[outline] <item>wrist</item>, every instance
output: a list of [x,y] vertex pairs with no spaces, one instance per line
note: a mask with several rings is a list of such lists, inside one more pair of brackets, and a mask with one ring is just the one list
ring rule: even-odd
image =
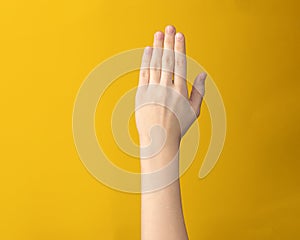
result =
[[157,171],[161,169],[169,164],[173,161],[178,162],[179,157],[179,153],[180,141],[173,139],[173,141],[169,140],[166,140],[164,144],[162,146],[158,146],[153,143],[154,144],[151,144],[147,141],[142,140],[139,142],[146,142],[146,146],[141,144],[140,151],[140,156],[141,172],[143,173]]

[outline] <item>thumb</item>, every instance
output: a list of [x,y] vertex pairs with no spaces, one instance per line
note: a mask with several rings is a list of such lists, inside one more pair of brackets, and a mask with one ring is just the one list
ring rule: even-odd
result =
[[198,74],[194,81],[190,97],[190,103],[195,112],[197,116],[197,118],[200,114],[200,109],[205,92],[205,80],[207,75],[205,72],[201,72],[203,73]]

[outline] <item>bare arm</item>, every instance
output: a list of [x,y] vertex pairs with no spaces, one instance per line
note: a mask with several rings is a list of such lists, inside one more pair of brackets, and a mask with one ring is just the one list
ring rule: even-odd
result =
[[178,178],[179,172],[179,150],[181,138],[200,114],[200,108],[204,92],[204,81],[206,76],[203,72],[196,77],[190,97],[188,95],[186,80],[186,71],[185,40],[183,34],[179,33],[175,34],[176,29],[172,26],[167,26],[165,32],[157,32],[154,37],[153,47],[147,47],[144,52],[140,74],[139,85],[136,97],[136,111],[135,116],[140,139],[141,154],[141,170],[142,174],[141,185],[142,194],[141,199],[142,206],[141,211],[141,232],[143,240],[168,240],[166,239],[179,240],[188,239],[182,210],[180,188],[180,182]]
[[[188,239],[184,221],[181,203],[180,188],[180,183],[178,177],[174,182],[167,186],[166,186],[159,190],[155,190],[151,192],[143,193],[141,201],[142,206],[141,210],[142,236],[142,240],[151,239],[181,239],[179,240]],[[166,161],[176,154],[176,150],[172,145],[170,148],[166,146],[155,158],[147,159],[152,162],[148,164],[146,163],[142,164],[142,172],[151,172],[161,165],[160,162]],[[178,176],[178,157],[174,160],[176,167],[167,173],[170,175]],[[142,188],[144,187],[142,178]]]

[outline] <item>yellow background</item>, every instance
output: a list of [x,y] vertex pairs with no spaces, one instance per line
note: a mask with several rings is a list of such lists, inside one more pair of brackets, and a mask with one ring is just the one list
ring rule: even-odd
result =
[[[187,37],[187,54],[202,64],[215,81],[222,95],[227,113],[227,136],[223,152],[214,170],[203,181],[197,177],[210,137],[210,119],[205,104],[200,118],[201,142],[197,158],[182,178],[183,207],[190,239],[300,239],[300,213],[300,155],[299,98],[300,80],[299,76],[300,36],[299,1],[258,0],[144,1],[137,0],[125,1],[46,1],[1,1],[0,12],[1,38],[0,42],[1,70],[0,104],[1,108],[0,129],[1,133],[0,202],[0,240],[67,239],[140,239],[140,204],[139,195],[119,192],[106,187],[94,179],[83,166],[78,156],[73,142],[72,129],[72,110],[77,91],[87,74],[103,60],[124,50],[151,45],[154,31],[163,29],[168,24],[172,24]],[[125,167],[123,154],[115,150],[114,142],[109,138],[105,147],[119,164]],[[137,79],[132,79],[127,84],[120,84],[118,94],[137,83]],[[131,133],[135,136],[134,121],[131,121]],[[106,105],[106,112],[110,109],[111,103]],[[102,129],[98,121],[97,132]]]

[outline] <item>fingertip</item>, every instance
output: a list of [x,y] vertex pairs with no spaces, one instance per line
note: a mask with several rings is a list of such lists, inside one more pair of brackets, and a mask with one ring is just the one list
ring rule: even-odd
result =
[[144,50],[144,53],[148,55],[151,53],[152,49],[152,47],[150,46],[146,46]]
[[173,34],[177,31],[176,30],[175,26],[174,26],[170,24],[171,25],[167,25],[165,29],[165,32],[169,34]]
[[201,96],[202,97],[204,97],[205,93],[205,82],[207,75],[205,72],[202,72],[198,74],[193,85],[193,86]]
[[208,75],[204,72],[200,72],[202,73],[198,74],[198,77],[200,81],[205,81],[205,80],[207,76]]
[[175,36],[176,40],[180,41],[184,40],[184,36],[183,33],[179,32],[177,32]]
[[158,32],[155,32],[154,37],[156,40],[163,40],[164,38],[164,33],[160,31],[156,31]]

